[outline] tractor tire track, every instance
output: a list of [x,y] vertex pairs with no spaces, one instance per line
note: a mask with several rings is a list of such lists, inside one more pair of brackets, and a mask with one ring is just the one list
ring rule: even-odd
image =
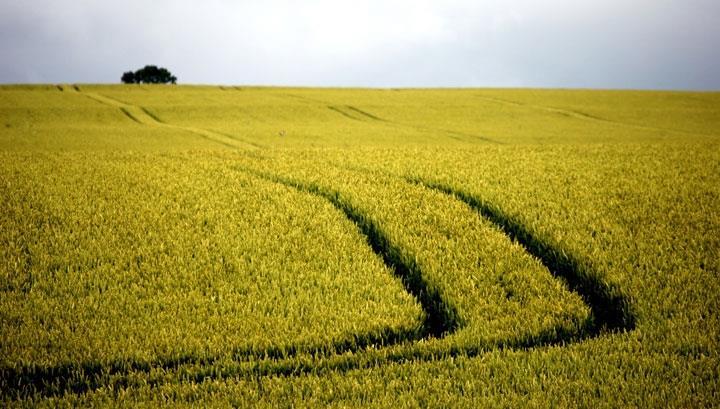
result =
[[590,336],[596,336],[605,331],[629,331],[635,329],[636,321],[631,304],[626,296],[615,286],[602,280],[596,272],[584,270],[580,261],[562,250],[554,247],[547,241],[534,234],[517,219],[509,216],[497,207],[451,186],[422,179],[407,178],[409,182],[419,184],[446,194],[465,203],[478,212],[480,216],[490,221],[513,241],[517,241],[529,253],[538,259],[554,276],[562,279],[568,286],[570,290],[577,293],[591,309],[592,325],[588,330]]
[[425,321],[420,332],[420,338],[440,338],[461,328],[462,324],[458,319],[457,309],[437,291],[425,278],[417,263],[406,263],[402,258],[403,250],[391,242],[385,233],[372,218],[358,210],[347,201],[342,199],[339,192],[324,191],[317,186],[283,178],[249,169],[240,168],[240,170],[263,179],[290,187],[302,192],[320,197],[328,201],[348,219],[354,223],[369,245],[374,253],[380,257],[391,272],[402,281],[405,288],[419,303],[425,313]]
[[505,144],[502,142],[488,137],[444,129],[428,127],[415,124],[410,124],[382,118],[366,111],[350,105],[333,105],[326,101],[298,95],[285,93],[280,95],[301,100],[307,103],[318,104],[325,106],[329,109],[343,116],[353,120],[365,122],[369,120],[384,124],[388,126],[403,129],[411,129],[433,135],[439,133],[461,142],[467,142],[468,138],[474,140],[495,144]]
[[123,107],[120,107],[120,111],[129,118],[133,121],[139,124],[143,124],[143,122],[134,116],[130,111]]
[[613,120],[592,115],[579,111],[559,108],[541,105],[522,103],[515,101],[481,95],[475,95],[479,98],[488,101],[509,106],[519,107],[533,109],[560,115],[566,117],[572,118],[615,126],[630,128],[647,131],[660,132],[667,132],[695,136],[699,135],[706,136],[712,136],[712,135],[697,133],[674,129],[648,126]]
[[353,111],[361,115],[370,119],[383,122],[387,122],[387,120],[378,117],[365,111],[359,109],[353,106],[347,105],[346,104],[345,108],[351,111]]
[[100,94],[82,91],[77,85],[73,86],[74,91],[88,98],[105,105],[117,108],[127,117],[137,123],[143,125],[157,127],[161,127],[188,132],[224,146],[235,149],[251,148],[256,150],[260,147],[256,144],[220,133],[204,129],[192,127],[176,125],[165,122],[145,107],[132,105]]
[[[0,368],[0,398],[24,399],[35,394],[46,397],[62,396],[67,393],[82,394],[106,387],[117,382],[125,383],[128,379],[140,374],[148,375],[159,370],[164,372],[181,371],[186,368],[211,367],[229,358],[237,366],[256,366],[257,362],[271,363],[266,367],[273,372],[266,371],[266,375],[275,374],[293,374],[290,363],[300,356],[306,357],[316,360],[330,359],[336,356],[353,355],[366,350],[376,350],[387,346],[407,344],[423,339],[421,333],[414,329],[387,329],[377,332],[362,334],[355,334],[332,343],[300,348],[293,345],[264,348],[239,348],[229,352],[227,356],[206,356],[189,354],[180,356],[158,358],[152,361],[118,360],[107,362],[94,361],[79,363],[68,363],[47,367],[31,365],[18,367],[8,367]],[[201,381],[213,378],[204,374]],[[257,376],[258,370],[252,372]]]
[[363,121],[363,120],[349,114],[339,107],[338,106],[334,106],[328,105],[327,108],[332,111],[336,112],[341,115],[349,119],[357,121]]
[[328,108],[345,116],[351,119],[362,121],[370,120],[374,121],[385,122],[391,122],[384,119],[378,117],[374,115],[350,105],[344,105],[340,106],[328,106]]
[[[378,333],[354,335],[349,339],[307,348],[300,348],[290,345],[259,349],[235,349],[226,356],[207,357],[190,355],[168,358],[159,358],[151,362],[128,361],[72,363],[50,367],[0,368],[2,395],[17,399],[38,394],[42,396],[61,396],[67,393],[83,393],[111,386],[129,387],[138,374],[151,377],[154,372],[176,372],[179,380],[199,383],[216,380],[273,376],[296,376],[366,369],[394,363],[431,362],[457,357],[475,357],[492,350],[530,350],[542,347],[564,345],[600,336],[605,332],[629,331],[635,328],[635,318],[629,301],[617,288],[604,282],[593,273],[582,273],[577,260],[535,236],[519,222],[493,206],[450,186],[421,179],[387,174],[443,193],[465,203],[494,224],[512,240],[516,240],[531,254],[538,258],[554,276],[562,278],[589,305],[593,319],[578,333],[563,327],[553,327],[518,338],[473,345],[450,345],[422,342],[431,339],[441,339],[462,328],[455,308],[425,280],[419,265],[403,263],[402,250],[392,243],[375,221],[342,198],[338,192],[324,190],[317,186],[239,166],[239,171],[325,199],[355,224],[372,249],[422,306],[425,316],[420,329],[386,329]],[[370,173],[368,169],[332,165],[352,171]],[[161,385],[168,380],[163,378],[148,382],[152,387]]]
[[[464,203],[477,212],[479,216],[491,222],[511,240],[516,241],[530,254],[539,260],[552,275],[563,280],[571,291],[577,293],[591,310],[592,325],[586,329],[585,337],[595,337],[606,331],[615,332],[631,331],[635,328],[636,318],[629,298],[616,286],[601,279],[598,274],[583,267],[585,264],[569,252],[552,245],[549,241],[532,232],[518,219],[507,214],[498,207],[452,186],[418,177],[401,176],[383,172],[386,176],[403,179],[409,183],[423,186],[450,196]],[[360,167],[349,167],[343,164],[335,164],[334,166],[351,171],[373,175],[372,170]]]
[[[359,233],[364,236],[372,251],[382,259],[388,269],[401,280],[406,290],[412,294],[421,305],[424,315],[421,325],[398,329],[388,328],[365,334],[353,334],[348,338],[325,344],[303,348],[290,345],[258,349],[248,348],[237,349],[229,353],[234,362],[270,361],[275,363],[267,368],[275,368],[273,373],[295,372],[291,365],[281,363],[300,355],[310,356],[314,359],[355,354],[363,351],[403,344],[413,345],[417,341],[432,338],[441,338],[457,330],[460,326],[455,308],[444,300],[439,293],[424,280],[422,273],[417,265],[404,263],[401,256],[401,250],[393,245],[378,226],[363,214],[358,212],[335,194],[323,192],[316,187],[283,179],[249,169],[238,169],[255,177],[325,199],[357,226]],[[211,366],[225,357],[214,357],[187,355],[179,357],[161,357],[152,362],[131,361],[71,363],[47,367],[31,366],[16,368],[0,368],[2,395],[11,395],[19,398],[26,397],[29,391],[46,396],[60,396],[68,392],[83,393],[107,386],[110,378],[123,378],[135,373],[149,374],[154,370],[172,371],[187,366]]]

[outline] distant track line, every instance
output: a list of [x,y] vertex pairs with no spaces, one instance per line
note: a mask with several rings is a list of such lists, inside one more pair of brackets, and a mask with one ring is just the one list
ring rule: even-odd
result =
[[230,137],[225,134],[205,129],[171,124],[163,121],[155,114],[145,107],[132,105],[119,100],[96,93],[81,91],[79,87],[73,86],[74,91],[99,103],[117,108],[126,116],[130,119],[139,124],[158,127],[162,127],[189,132],[193,134],[230,148],[237,149],[250,147],[254,149],[260,148],[260,145],[242,140],[236,137]]
[[674,129],[648,126],[613,120],[592,115],[579,111],[572,110],[540,105],[531,104],[482,95],[476,95],[478,98],[496,103],[512,106],[534,109],[561,115],[567,117],[596,122],[617,126],[657,132],[666,132],[697,136],[697,135],[708,136],[713,136],[708,134],[698,133]]
[[[467,142],[468,138],[494,144],[504,144],[504,143],[488,137],[476,135],[450,130],[423,126],[424,125],[411,124],[385,119],[366,111],[350,105],[335,105],[323,100],[287,93],[281,95],[324,106],[333,111],[353,120],[362,121],[366,118],[391,126],[408,129],[409,128],[414,130],[431,134],[440,133],[462,142]],[[351,113],[359,114],[363,118],[359,118]]]

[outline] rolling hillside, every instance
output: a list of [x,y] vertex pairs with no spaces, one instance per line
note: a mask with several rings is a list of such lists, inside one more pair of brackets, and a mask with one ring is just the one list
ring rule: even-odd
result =
[[185,86],[19,85],[0,87],[0,400],[9,406],[146,405],[214,406],[461,407],[658,407],[716,407],[720,385],[720,93],[563,90],[441,89],[330,89]]

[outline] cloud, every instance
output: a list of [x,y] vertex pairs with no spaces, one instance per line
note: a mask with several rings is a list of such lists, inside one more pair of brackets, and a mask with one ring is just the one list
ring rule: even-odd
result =
[[166,66],[184,83],[210,83],[373,86],[512,86],[673,88],[720,89],[720,59],[715,38],[720,38],[720,3],[713,0],[650,0],[622,1],[518,0],[498,1],[369,0],[364,2],[320,0],[301,2],[287,0],[247,1],[213,0],[152,1],[128,0],[123,2],[39,0],[24,2],[0,0],[0,52],[5,57],[0,67],[0,82],[118,82],[122,71],[150,64]]

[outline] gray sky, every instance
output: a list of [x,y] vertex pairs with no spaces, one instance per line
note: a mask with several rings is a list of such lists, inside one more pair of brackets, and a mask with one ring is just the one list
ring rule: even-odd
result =
[[249,1],[213,0],[0,0],[0,83],[119,82],[122,72],[151,64],[167,67],[182,83],[341,86],[439,86],[636,88],[683,89],[720,89],[720,0],[364,0]]

